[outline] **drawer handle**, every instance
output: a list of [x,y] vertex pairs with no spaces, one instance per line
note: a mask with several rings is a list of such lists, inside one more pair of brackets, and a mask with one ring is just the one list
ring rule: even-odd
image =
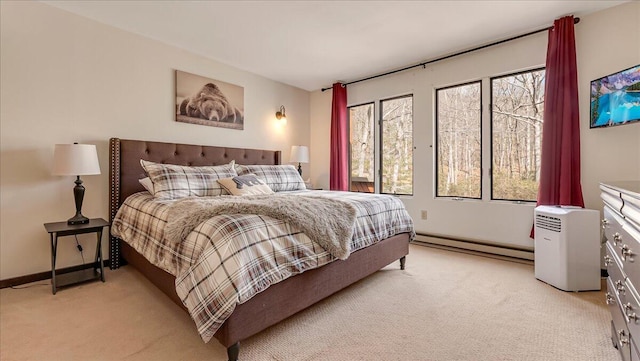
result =
[[622,330],[618,330],[618,339],[621,347],[625,347],[624,346],[629,344],[629,340],[623,337],[626,336],[626,333],[624,329],[620,329]]
[[616,246],[617,246],[617,243],[622,241],[622,239],[621,235],[617,232],[613,235],[613,245]]
[[605,255],[604,258],[604,263],[605,267],[606,267],[610,266],[613,262],[613,260],[609,255]]
[[615,300],[613,296],[608,292],[606,294],[606,304],[608,305],[613,304]]
[[627,304],[623,305],[624,312],[627,317],[630,321],[632,320],[635,322],[634,323],[638,321],[638,318],[635,312],[633,312],[633,307],[631,303],[625,303]]
[[630,250],[629,246],[625,244],[621,248],[621,254],[624,262],[625,261],[627,260],[627,257],[631,258],[633,256],[633,252]]
[[[621,294],[626,294],[625,286],[624,286],[622,281],[620,280],[619,280],[615,282],[616,290]],[[629,302],[627,305],[631,306],[630,305]]]

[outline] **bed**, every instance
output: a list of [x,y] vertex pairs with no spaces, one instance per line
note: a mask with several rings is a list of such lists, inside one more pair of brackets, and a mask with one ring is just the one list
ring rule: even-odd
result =
[[[229,361],[238,360],[241,341],[283,320],[397,260],[400,262],[400,269],[404,269],[409,243],[413,236],[412,231],[393,235],[376,243],[351,253],[347,260],[335,260],[321,267],[305,271],[272,285],[245,302],[237,305],[231,314],[213,335],[227,350]],[[110,142],[110,219],[112,223],[118,210],[128,197],[145,190],[138,180],[146,176],[140,163],[141,159],[159,163],[189,166],[207,166],[228,164],[233,159],[237,164],[252,165],[279,165],[282,155],[277,151],[182,144],[112,138]],[[176,290],[176,277],[165,270],[154,265],[123,240],[111,235],[109,240],[110,268],[115,269],[127,264],[133,266],[183,309],[187,310]]]

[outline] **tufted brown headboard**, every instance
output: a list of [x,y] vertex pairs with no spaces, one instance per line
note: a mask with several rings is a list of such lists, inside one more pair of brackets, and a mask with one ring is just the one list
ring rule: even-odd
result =
[[[110,221],[112,222],[119,207],[129,195],[145,190],[138,180],[146,176],[140,164],[140,159],[161,163],[194,166],[201,166],[226,164],[233,160],[240,164],[262,164],[267,165],[280,164],[281,158],[281,152],[277,151],[182,144],[110,138],[110,204],[109,208]],[[119,239],[110,236],[110,263],[112,269],[119,267],[120,257]]]

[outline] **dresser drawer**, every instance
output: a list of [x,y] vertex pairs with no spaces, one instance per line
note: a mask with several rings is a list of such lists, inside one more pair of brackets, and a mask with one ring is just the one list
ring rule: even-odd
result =
[[627,224],[620,228],[618,245],[617,250],[617,254],[622,262],[621,262],[623,274],[630,279],[640,284],[640,243],[638,238],[630,233],[636,231],[629,225]]
[[624,204],[621,210],[621,214],[624,216],[627,221],[630,221],[637,226],[640,225],[640,198],[638,198],[634,195],[626,194],[620,194]]
[[601,198],[605,204],[618,211],[620,210],[623,204],[620,191],[609,187],[604,185],[600,185],[601,193]]
[[607,273],[608,273],[614,288],[612,289],[619,295],[626,295],[626,285],[624,281],[626,277],[622,270],[622,260],[618,257],[617,252],[608,241],[605,245],[605,250],[604,263],[607,267]]
[[631,337],[632,343],[631,341],[632,347],[630,348],[631,354],[631,361],[640,361],[640,353],[638,350],[637,341],[633,338],[633,334]]
[[627,323],[628,329],[630,333],[636,335],[636,337],[640,337],[640,304],[639,297],[636,290],[629,280],[627,279],[625,283],[626,289],[624,300],[622,297],[619,298],[621,303],[623,314]]
[[621,248],[622,244],[621,237],[623,218],[608,207],[604,207],[604,218],[602,224],[605,236],[608,242],[612,244],[616,248]]
[[612,334],[612,340],[616,345],[624,361],[631,361],[631,341],[625,318],[620,307],[620,301],[617,296],[612,282],[610,278],[607,279],[607,287],[606,300],[612,316],[613,325]]

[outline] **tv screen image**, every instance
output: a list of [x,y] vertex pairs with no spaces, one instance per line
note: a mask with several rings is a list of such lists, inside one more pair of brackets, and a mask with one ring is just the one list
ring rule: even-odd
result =
[[590,101],[591,105],[590,128],[605,127],[631,123],[640,121],[640,64],[628,69],[591,81],[591,94]]

